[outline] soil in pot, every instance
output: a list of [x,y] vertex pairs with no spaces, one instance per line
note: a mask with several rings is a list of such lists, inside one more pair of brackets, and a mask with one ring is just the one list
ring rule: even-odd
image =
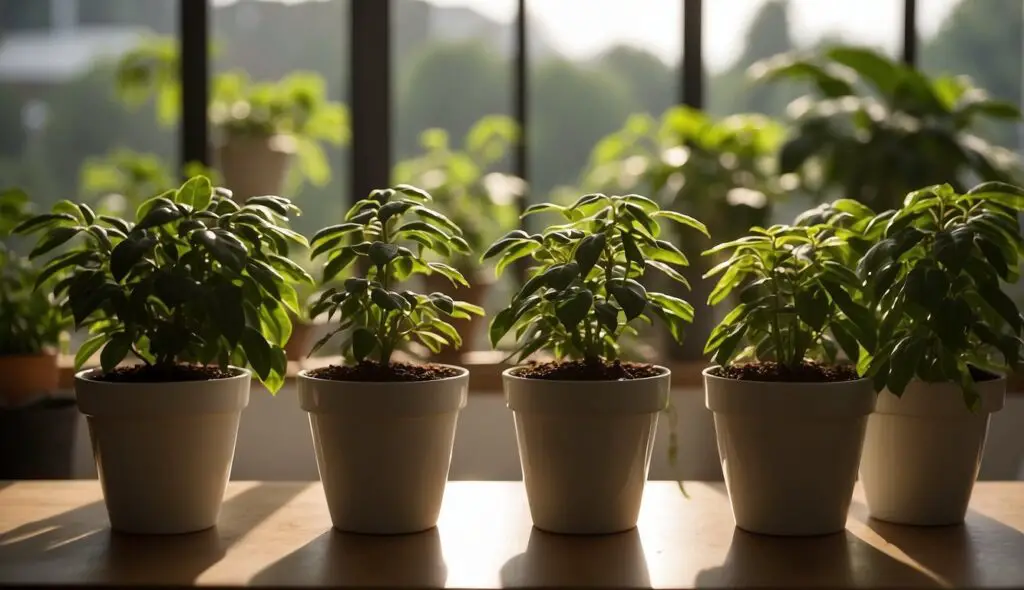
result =
[[851,381],[859,378],[854,367],[843,365],[836,366],[813,362],[805,362],[795,367],[791,367],[771,361],[762,361],[732,365],[725,367],[717,367],[709,373],[724,378],[748,381],[777,382],[788,383],[825,383]]
[[339,381],[374,382],[410,382],[433,381],[457,376],[461,373],[454,367],[436,364],[390,363],[386,365],[370,361],[362,361],[355,365],[335,365],[311,370],[307,373],[312,378]]
[[161,383],[199,381],[230,378],[237,374],[214,366],[193,364],[147,365],[130,365],[117,367],[111,371],[96,375],[90,378],[96,381],[118,383]]
[[647,363],[624,362],[619,360],[611,362],[585,360],[577,361],[535,363],[529,363],[513,370],[512,374],[517,377],[548,380],[593,381],[613,381],[639,379],[653,377],[661,375],[663,371],[654,365]]

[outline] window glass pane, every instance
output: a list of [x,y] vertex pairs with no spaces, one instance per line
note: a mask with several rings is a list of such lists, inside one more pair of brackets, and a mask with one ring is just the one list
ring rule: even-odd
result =
[[[213,21],[212,135],[214,158],[226,184],[240,194],[282,194],[293,199],[304,213],[292,223],[294,228],[307,235],[341,217],[348,190],[348,149],[349,129],[347,121],[348,57],[348,0],[289,2],[250,0],[227,1],[214,0]],[[275,95],[293,106],[295,98],[305,94],[312,97],[315,107],[302,133],[289,137],[280,132],[293,124],[292,119],[280,119],[280,124],[268,129],[260,107],[268,97]],[[237,104],[240,97],[249,98],[251,111]],[[279,134],[268,141],[271,131]],[[293,119],[301,123],[304,114]]]
[[136,197],[125,174],[126,165],[153,166],[155,176],[171,174],[176,166],[177,121],[159,121],[152,100],[128,103],[116,90],[117,60],[156,35],[172,35],[176,29],[177,3],[94,0],[87,2],[25,2],[17,0],[1,0],[0,9],[0,117],[0,186],[22,186],[37,203],[37,209],[47,208],[59,199],[88,200],[119,212],[125,204],[120,198],[106,198],[111,192]]
[[[931,75],[967,75],[994,98],[1022,106],[1022,87],[1024,83],[1024,3],[1019,0],[919,0],[919,32],[921,39],[919,58],[922,69]],[[1024,129],[1021,125],[993,119],[979,126],[979,131],[986,139],[1017,150],[1024,148]]]
[[535,201],[544,200],[552,189],[561,186],[576,186],[597,141],[622,127],[630,113],[646,113],[658,117],[681,97],[679,66],[682,42],[682,2],[666,2],[662,0],[636,0],[627,3],[614,0],[591,0],[583,12],[577,0],[537,0],[528,4],[530,46],[529,61],[529,90],[531,198]]
[[835,44],[849,44],[873,47],[895,58],[902,53],[903,2],[899,0],[860,0],[856,2],[822,2],[818,0],[718,0],[704,3],[704,19],[703,27],[705,64],[708,71],[706,110],[716,115],[744,112],[758,112],[780,116],[790,100],[801,93],[798,88],[752,87],[747,70],[753,63],[776,54],[795,49],[813,49]]
[[[420,279],[426,292],[440,291],[485,307],[491,316],[511,297],[509,275],[495,283],[493,266],[479,264],[479,256],[491,242],[519,226],[517,200],[522,188],[510,176],[517,129],[513,115],[512,77],[515,41],[515,0],[439,1],[395,0],[392,13],[393,181],[410,183],[432,192],[436,208],[460,225],[474,255],[454,254],[450,262],[466,276],[472,287],[455,289],[440,274]],[[487,319],[453,321],[463,338],[462,352],[489,348],[485,334]],[[444,354],[458,354],[449,348]]]

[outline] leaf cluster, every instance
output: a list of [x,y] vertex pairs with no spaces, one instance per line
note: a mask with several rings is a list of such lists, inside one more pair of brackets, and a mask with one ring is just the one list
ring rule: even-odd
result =
[[707,235],[706,227],[695,219],[679,212],[663,210],[650,198],[634,194],[616,196],[594,193],[582,196],[569,206],[546,203],[530,206],[523,216],[547,212],[559,213],[567,223],[552,226],[535,235],[517,229],[495,242],[483,255],[483,259],[497,258],[496,272],[499,276],[509,264],[529,256],[536,264],[528,270],[529,277],[512,299],[509,306],[495,316],[489,327],[490,342],[494,347],[508,332],[513,332],[518,343],[512,355],[523,359],[540,350],[551,351],[556,357],[593,360],[618,358],[618,340],[624,334],[635,334],[634,319],[650,323],[654,317],[664,321],[673,337],[681,343],[685,324],[693,320],[693,307],[683,299],[647,290],[639,280],[648,269],[653,269],[688,287],[688,283],[678,269],[688,265],[688,259],[675,245],[661,238],[660,220],[665,219]]
[[964,76],[929,78],[919,71],[873,50],[852,47],[836,47],[811,57],[800,52],[781,54],[754,64],[749,71],[761,82],[787,80],[810,84],[813,90],[790,105],[792,123],[788,137],[779,150],[779,173],[799,172],[805,189],[821,194],[838,193],[879,210],[899,207],[899,200],[911,190],[949,180],[956,190],[966,190],[960,185],[971,177],[1009,182],[1021,173],[1019,158],[1010,151],[988,143],[973,132],[985,120],[1008,122],[1021,120],[1020,109],[1011,103],[994,99]]
[[328,282],[357,262],[365,271],[362,276],[353,276],[345,280],[342,288],[331,287],[325,290],[311,306],[310,317],[326,314],[330,320],[337,314],[342,323],[313,346],[311,355],[339,333],[348,333],[341,350],[350,361],[359,362],[372,357],[384,366],[390,362],[393,352],[414,339],[436,353],[446,346],[460,347],[463,342],[457,331],[445,318],[469,319],[471,314],[483,315],[483,309],[438,292],[422,294],[400,288],[399,284],[414,275],[441,274],[455,286],[470,286],[463,275],[448,263],[427,259],[427,255],[447,259],[455,252],[467,254],[471,251],[458,225],[426,205],[433,200],[429,193],[412,185],[399,184],[392,188],[375,190],[350,208],[343,223],[326,227],[315,234],[310,243],[312,260],[324,255],[323,281]]
[[0,249],[0,355],[24,355],[37,354],[58,345],[62,334],[69,324],[47,290],[34,288],[40,272],[28,259],[18,254],[8,240],[12,228],[28,217],[29,196],[19,188],[0,190]]
[[713,353],[713,362],[723,365],[742,360],[773,361],[788,367],[796,367],[808,359],[835,364],[840,360],[840,352],[856,362],[861,347],[874,348],[876,336],[875,319],[871,310],[860,302],[861,281],[843,260],[849,249],[848,241],[828,225],[775,225],[768,228],[752,228],[749,235],[706,250],[705,255],[728,253],[728,258],[710,270],[704,278],[721,275],[708,300],[709,305],[719,305],[735,292],[738,302],[711,333],[705,347],[705,353]]
[[60,201],[51,212],[28,219],[15,228],[16,233],[41,234],[29,257],[51,256],[37,280],[37,285],[59,272],[67,272],[53,290],[77,328],[87,327],[91,336],[81,346],[75,359],[78,368],[98,351],[103,371],[110,371],[130,354],[147,364],[196,363],[252,367],[259,380],[275,393],[283,383],[287,366],[283,348],[293,328],[287,310],[299,312],[294,282],[312,282],[307,272],[287,258],[290,243],[306,245],[306,239],[286,227],[288,218],[300,211],[286,198],[272,196],[254,197],[241,207],[232,200],[229,191],[213,187],[206,176],[195,176],[177,188],[148,199],[138,207],[134,221],[95,213],[88,205]]
[[959,195],[949,184],[931,186],[908,194],[901,208],[852,220],[851,228],[872,244],[860,259],[856,269],[880,318],[878,343],[858,361],[859,372],[899,396],[913,377],[929,382],[951,382],[960,384],[969,407],[979,403],[970,366],[1002,373],[1020,361],[1024,322],[1013,300],[1001,289],[1001,283],[1016,283],[1020,276],[1019,265],[1024,249],[1017,213],[1024,210],[1024,188],[990,181]]
[[[444,129],[426,129],[419,138],[423,152],[396,165],[393,172],[394,181],[422,187],[432,195],[437,210],[452,219],[463,231],[463,235],[473,252],[480,252],[501,235],[517,226],[516,200],[523,194],[524,182],[519,178],[492,170],[505,157],[519,135],[515,121],[504,115],[489,115],[478,120],[468,132],[461,148],[450,145],[448,134]],[[455,253],[451,264],[463,272],[474,270],[478,264],[477,255]]]

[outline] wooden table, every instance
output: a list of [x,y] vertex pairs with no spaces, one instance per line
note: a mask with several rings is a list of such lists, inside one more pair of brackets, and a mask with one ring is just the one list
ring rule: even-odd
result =
[[735,529],[723,484],[687,483],[687,500],[673,482],[652,482],[647,489],[638,530],[601,537],[566,537],[533,530],[521,482],[450,482],[439,528],[418,535],[381,537],[342,534],[332,531],[320,483],[231,482],[217,529],[173,537],[147,537],[116,534],[109,530],[99,485],[96,481],[0,483],[0,585],[93,585],[97,584],[238,586],[242,585],[453,588],[546,587],[689,588],[698,587],[917,587],[1024,588],[1024,481],[978,484],[966,526],[925,529],[895,526],[867,519],[862,496],[858,490],[846,533],[810,539],[788,539],[757,536]]

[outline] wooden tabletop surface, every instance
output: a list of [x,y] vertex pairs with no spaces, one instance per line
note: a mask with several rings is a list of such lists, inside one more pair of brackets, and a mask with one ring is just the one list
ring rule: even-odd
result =
[[110,533],[98,483],[94,481],[0,483],[0,585],[94,585],[98,584],[239,586],[243,585],[442,588],[559,587],[672,588],[717,587],[1024,588],[1024,482],[978,483],[966,526],[936,528],[902,527],[869,520],[858,490],[846,533],[819,538],[791,539],[757,536],[735,529],[723,484],[686,483],[687,500],[673,482],[650,482],[637,530],[603,537],[572,537],[547,534],[532,528],[522,482],[450,482],[439,527],[421,534],[389,537],[347,535],[332,531],[320,483],[231,482],[217,528],[199,533],[169,537],[132,536]]

